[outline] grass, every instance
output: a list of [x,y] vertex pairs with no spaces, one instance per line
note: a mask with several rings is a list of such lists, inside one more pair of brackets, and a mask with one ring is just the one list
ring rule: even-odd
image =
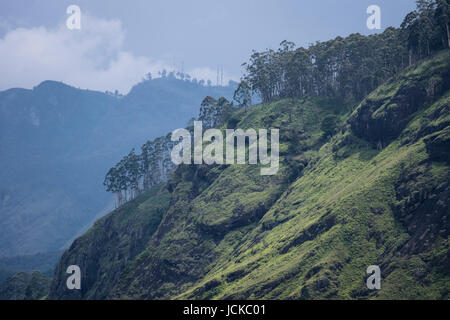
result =
[[[233,115],[238,128],[280,128],[280,174],[261,177],[257,165],[207,166],[179,166],[166,187],[142,195],[99,221],[85,236],[75,242],[62,264],[98,254],[99,264],[90,268],[96,277],[85,296],[90,298],[210,299],[449,299],[450,276],[447,269],[449,240],[446,233],[428,232],[442,222],[436,220],[446,207],[449,172],[448,163],[432,161],[426,140],[435,136],[445,142],[448,124],[448,91],[430,105],[425,105],[414,113],[396,138],[382,148],[374,148],[370,140],[356,134],[346,120],[354,118],[361,106],[352,115],[349,107],[333,99],[313,98],[285,100],[240,110]],[[447,51],[379,88],[367,98],[375,106],[370,115],[383,121],[384,113],[396,112],[395,99],[401,89],[419,81],[436,80],[448,63]],[[366,289],[366,267],[379,264],[382,275],[382,289],[375,291]],[[320,123],[328,116],[335,116],[340,120],[334,137],[325,138]],[[435,217],[429,214],[427,206],[436,210]]]

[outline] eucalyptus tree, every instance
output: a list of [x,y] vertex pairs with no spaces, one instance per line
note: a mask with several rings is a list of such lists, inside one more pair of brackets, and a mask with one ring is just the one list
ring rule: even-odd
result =
[[206,96],[201,103],[199,116],[199,120],[202,121],[204,126],[210,128],[214,126],[215,122],[215,118],[217,111],[217,100],[210,96]]
[[252,104],[252,93],[251,88],[247,81],[246,80],[242,80],[235,91],[233,96],[233,100],[237,103],[239,107],[245,108]]

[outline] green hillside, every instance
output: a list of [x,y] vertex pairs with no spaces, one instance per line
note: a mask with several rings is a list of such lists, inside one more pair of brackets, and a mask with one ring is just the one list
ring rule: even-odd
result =
[[0,285],[0,300],[44,300],[49,290],[51,282],[51,278],[41,274],[39,271],[35,271],[31,273],[23,272],[17,273],[16,275],[12,276]]
[[[49,299],[81,298],[85,299],[368,299],[450,299],[449,223],[450,193],[449,151],[450,147],[450,50],[447,49],[398,75],[380,86],[356,106],[347,100],[316,97],[284,99],[235,111],[223,128],[280,128],[280,170],[274,176],[261,176],[257,165],[180,165],[166,183],[144,193],[99,220],[65,252],[55,272]],[[366,268],[370,265],[381,266],[382,290],[371,291],[366,288]],[[67,267],[73,264],[80,266],[82,273],[82,290],[66,289]]]

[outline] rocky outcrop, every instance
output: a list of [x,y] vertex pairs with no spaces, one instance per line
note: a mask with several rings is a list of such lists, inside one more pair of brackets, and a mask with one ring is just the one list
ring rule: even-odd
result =
[[424,89],[416,86],[401,88],[395,97],[386,101],[381,100],[377,101],[369,98],[364,101],[358,109],[354,117],[350,121],[351,127],[355,134],[360,137],[377,145],[377,147],[382,148],[397,138],[400,133],[411,119],[412,115],[423,105],[426,97],[426,93]]
[[[402,131],[411,120],[416,112],[429,106],[446,91],[450,88],[450,70],[446,64],[440,64],[432,65],[424,64],[421,68],[427,68],[427,70],[419,74],[413,72],[409,72],[400,79],[394,79],[379,88],[365,99],[357,108],[349,120],[352,130],[357,136],[366,140],[372,143],[378,148],[383,148],[398,137]],[[446,52],[438,57],[441,59],[449,59],[450,55]]]
[[450,162],[450,125],[443,130],[434,134],[433,134],[425,139],[426,146],[429,153],[432,159],[436,161],[444,161],[448,163]]
[[450,236],[450,220],[448,216],[448,209],[450,206],[450,177],[449,173],[444,171],[443,174],[446,174],[447,183],[442,183],[433,179],[430,163],[426,163],[402,173],[399,180],[396,185],[396,195],[397,201],[393,205],[393,212],[396,218],[404,227],[410,237],[401,250],[407,254],[416,254],[431,249],[437,237],[445,239]]

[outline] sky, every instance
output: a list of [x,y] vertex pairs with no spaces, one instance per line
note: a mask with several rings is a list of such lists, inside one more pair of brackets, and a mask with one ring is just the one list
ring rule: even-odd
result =
[[[306,46],[317,41],[323,41],[357,32],[365,35],[380,32],[390,26],[398,27],[406,14],[415,9],[415,0],[218,0],[44,0],[1,0],[0,5],[0,90],[16,87],[31,88],[46,80],[62,81],[76,87],[105,91],[118,91],[125,94],[150,71],[154,77],[163,69],[183,71],[198,79],[211,80],[215,85],[218,66],[223,72],[224,84],[231,80],[238,81],[243,74],[242,63],[247,61],[253,50],[276,49],[282,40],[292,41],[298,46]],[[369,30],[365,24],[369,15],[366,11],[369,5],[378,5],[381,10],[381,30]],[[81,30],[69,30],[65,24],[70,15],[65,12],[69,5],[77,5],[81,11]]]

